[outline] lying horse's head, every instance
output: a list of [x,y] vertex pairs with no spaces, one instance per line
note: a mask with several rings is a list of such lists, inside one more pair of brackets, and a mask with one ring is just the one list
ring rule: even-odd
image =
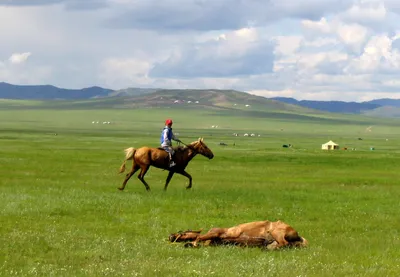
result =
[[210,159],[212,159],[214,156],[213,152],[208,147],[205,143],[204,144],[203,138],[199,138],[197,141],[193,142],[190,144],[191,148],[197,152],[198,153]]

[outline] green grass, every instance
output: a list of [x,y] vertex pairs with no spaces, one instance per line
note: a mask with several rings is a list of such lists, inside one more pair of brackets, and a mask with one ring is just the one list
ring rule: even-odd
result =
[[[332,115],[324,114],[321,118],[287,117],[283,114],[239,114],[232,112],[145,109],[141,110],[44,110],[39,108],[32,110],[0,110],[0,246],[0,276],[397,276],[400,271],[399,200],[400,128],[395,120],[382,120],[357,116]],[[167,172],[152,168],[146,176],[152,190],[149,194],[136,178],[132,178],[123,192],[118,191],[124,176],[116,173],[123,160],[123,149],[132,146],[157,146],[160,130],[165,117],[172,117],[175,122],[174,128],[184,142],[190,142],[201,136],[216,155],[213,160],[198,156],[188,165],[188,171],[193,177],[193,190],[185,190],[187,179],[178,175],[172,179],[167,192],[162,191]],[[258,249],[229,247],[186,249],[181,245],[167,242],[168,235],[179,230],[230,226],[246,222],[264,219],[275,220],[280,219],[291,225],[311,243],[308,249],[269,252]],[[321,144],[331,139],[343,146],[358,150],[327,152],[320,150]],[[232,137],[233,133],[256,132],[260,137]],[[110,125],[92,124],[93,120],[114,122]],[[280,147],[289,142],[295,146],[289,149]],[[229,143],[225,148],[218,144],[222,141]],[[373,126],[372,132],[365,132],[367,126]],[[210,125],[219,125],[219,129],[212,129]]]

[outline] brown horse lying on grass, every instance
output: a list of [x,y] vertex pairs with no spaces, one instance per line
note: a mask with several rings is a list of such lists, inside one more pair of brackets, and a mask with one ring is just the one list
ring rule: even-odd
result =
[[189,162],[198,154],[200,154],[210,159],[214,157],[213,153],[203,141],[203,137],[199,139],[183,147],[174,147],[175,152],[174,156],[174,160],[176,164],[174,167],[169,167],[169,155],[163,148],[151,148],[146,146],[136,149],[132,147],[125,149],[125,159],[119,170],[120,173],[124,172],[127,159],[128,160],[132,160],[132,168],[130,172],[126,174],[125,180],[119,189],[124,191],[126,184],[133,174],[141,168],[138,178],[145,186],[146,190],[150,190],[149,186],[143,178],[151,166],[169,171],[164,188],[166,190],[171,179],[175,173],[185,176],[189,179],[188,190],[192,187],[192,176],[186,172],[185,169]]
[[298,248],[308,246],[308,241],[299,235],[296,230],[289,225],[281,221],[272,222],[267,220],[265,221],[259,221],[241,224],[230,228],[212,228],[205,234],[201,236],[201,230],[197,231],[190,230],[182,232],[182,231],[169,235],[169,241],[174,242],[186,242],[185,247],[197,247],[199,242],[204,242],[204,245],[233,245],[257,247],[265,248],[270,250],[295,247]]

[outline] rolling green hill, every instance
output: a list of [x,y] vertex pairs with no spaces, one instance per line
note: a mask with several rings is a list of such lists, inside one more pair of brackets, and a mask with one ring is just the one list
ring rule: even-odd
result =
[[101,96],[104,97],[130,97],[145,94],[151,93],[156,91],[160,89],[144,88],[128,88],[124,89],[118,90],[111,92],[107,95]]
[[372,110],[368,110],[363,112],[362,114],[369,116],[375,117],[390,118],[400,118],[400,107],[392,106],[381,106],[383,107],[379,107]]
[[196,109],[200,108],[205,109],[217,109],[224,110],[228,109],[252,111],[274,111],[285,112],[321,114],[322,112],[290,104],[288,104],[258,96],[251,95],[247,93],[233,90],[166,90],[162,89],[154,91],[129,91],[127,92],[121,91],[113,93],[108,97],[77,100],[13,100],[3,99],[0,103],[0,107],[5,108],[10,105],[14,107],[20,106],[26,108],[30,107],[35,108],[39,105],[43,108],[73,108],[77,109],[82,108],[145,108],[166,107],[182,109],[192,108]]
[[248,93],[234,90],[198,89],[171,89],[130,87],[118,90],[114,90],[95,86],[81,89],[69,89],[61,88],[50,85],[16,85],[0,82],[0,99],[15,100],[31,100],[36,101],[34,105],[28,102],[0,102],[1,109],[11,105],[14,109],[22,104],[25,108],[42,106],[44,107],[81,109],[86,108],[110,108],[169,107],[171,103],[178,104],[180,108],[202,108],[206,107],[212,109],[230,108],[255,111],[278,110],[282,112],[289,112],[313,114],[319,114],[324,112],[354,114],[362,114],[374,117],[391,118],[400,118],[399,99],[377,99],[365,102],[324,101],[306,100],[299,101],[293,98],[281,97],[268,98],[249,95]]
[[[143,93],[139,92],[135,95],[134,93],[129,96],[120,96],[106,97],[78,100],[0,100],[0,110],[30,110],[34,109],[43,110],[95,110],[100,111],[114,109],[123,111],[136,110],[142,110],[144,114],[154,113],[159,110],[169,110],[171,115],[176,114],[180,116],[191,110],[200,115],[208,115],[219,117],[221,122],[230,122],[224,126],[235,126],[235,122],[251,119],[259,125],[263,121],[269,125],[274,121],[279,129],[287,122],[294,121],[315,124],[329,124],[361,124],[366,126],[362,129],[372,125],[379,125],[380,119],[367,116],[324,112],[277,101],[239,91],[229,90],[159,90],[152,92],[147,91]],[[396,119],[385,119],[390,126],[397,123]],[[210,122],[204,125],[206,126],[215,124]]]
[[228,114],[233,114],[237,116],[254,117],[265,118],[269,117],[298,118],[302,117],[307,118],[321,117],[324,112],[302,107],[273,100],[258,96],[251,95],[247,93],[233,90],[158,90],[153,92],[149,91],[143,91],[129,92],[123,96],[115,96],[78,100],[9,100],[5,99],[0,101],[0,109],[71,109],[75,110],[80,109],[140,109],[144,108],[149,109],[153,109],[166,108],[178,110],[187,110],[220,111],[221,115]]
[[201,107],[205,107],[223,109],[259,110],[277,110],[291,112],[310,112],[313,110],[305,108],[272,100],[262,97],[248,94],[248,93],[232,90],[216,90],[212,89],[206,90],[172,90],[162,89],[151,93],[137,95],[130,97],[125,97],[124,102],[124,107],[154,107],[163,106],[192,108]]

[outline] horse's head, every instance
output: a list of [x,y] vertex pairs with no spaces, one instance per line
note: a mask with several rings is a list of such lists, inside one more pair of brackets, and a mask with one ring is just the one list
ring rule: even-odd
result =
[[191,147],[198,153],[210,159],[212,159],[214,156],[213,152],[208,147],[205,143],[204,144],[203,138],[199,138],[199,139],[191,144]]

